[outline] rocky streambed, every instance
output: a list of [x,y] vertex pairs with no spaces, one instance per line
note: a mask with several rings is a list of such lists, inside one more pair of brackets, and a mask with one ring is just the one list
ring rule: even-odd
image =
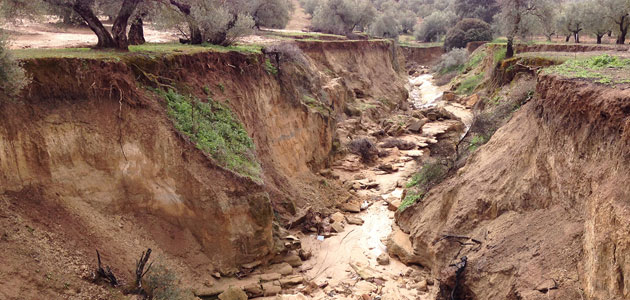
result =
[[339,211],[328,216],[308,211],[298,213],[302,225],[291,231],[286,243],[297,245],[287,256],[277,259],[267,267],[251,266],[255,271],[241,279],[224,279],[201,295],[225,300],[240,299],[245,295],[251,299],[358,299],[388,299],[392,300],[417,299],[436,299],[438,287],[429,272],[415,261],[409,237],[394,224],[395,214],[404,197],[406,183],[415,174],[426,159],[440,147],[443,139],[458,139],[470,125],[472,117],[468,109],[459,104],[442,101],[443,88],[433,86],[431,74],[410,77],[408,88],[410,97],[411,110],[394,111],[392,115],[378,120],[366,118],[350,118],[341,122],[338,129],[342,132],[348,132],[348,138],[354,140],[361,138],[370,139],[378,149],[379,155],[367,164],[358,154],[348,153],[336,161],[331,169],[322,171],[323,175],[341,182],[355,197],[339,205]]

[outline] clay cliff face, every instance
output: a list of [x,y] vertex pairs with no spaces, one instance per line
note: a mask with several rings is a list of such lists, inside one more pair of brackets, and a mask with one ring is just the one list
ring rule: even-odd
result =
[[[306,58],[299,62],[281,57],[277,60],[263,54],[205,53],[152,57],[141,55],[125,57],[121,62],[84,59],[38,59],[27,61],[25,67],[34,79],[18,102],[3,101],[0,105],[0,215],[5,229],[26,222],[59,241],[49,252],[70,256],[75,264],[91,264],[96,247],[116,270],[130,268],[141,251],[151,246],[166,261],[178,266],[185,277],[200,279],[214,271],[233,272],[241,265],[273,254],[272,227],[274,212],[291,214],[295,203],[329,197],[310,183],[318,181],[313,172],[328,164],[337,119],[342,118],[345,102],[355,100],[355,89],[363,89],[364,97],[385,97],[399,103],[406,99],[402,71],[396,66],[403,61],[387,42],[364,42],[298,43]],[[164,101],[147,88],[169,86],[203,99],[210,92],[214,99],[229,105],[256,144],[256,154],[263,167],[262,184],[220,167],[175,130],[165,111]],[[11,242],[0,254],[5,257],[32,246]],[[327,106],[326,114],[303,103],[304,94]],[[26,271],[15,280],[29,281],[32,276]],[[15,256],[8,267],[18,267],[20,257]],[[278,72],[271,72],[266,64],[268,58]]]
[[[509,123],[496,132],[492,139],[471,157],[455,177],[440,184],[420,203],[405,211],[398,220],[403,230],[410,232],[413,246],[422,264],[430,268],[438,277],[441,271],[464,255],[469,258],[465,274],[465,285],[473,299],[604,299],[624,299],[630,297],[628,256],[630,224],[628,220],[630,190],[627,185],[630,175],[627,167],[630,157],[629,91],[545,75],[539,78],[536,97],[518,111]],[[444,237],[446,235],[471,237],[480,242]]]

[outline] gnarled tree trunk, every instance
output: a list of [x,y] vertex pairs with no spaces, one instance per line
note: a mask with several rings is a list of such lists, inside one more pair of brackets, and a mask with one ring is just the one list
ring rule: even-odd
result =
[[140,45],[145,43],[146,41],[144,37],[143,26],[143,15],[142,15],[135,18],[130,27],[130,29],[128,35],[128,40],[130,45]]
[[627,20],[628,16],[627,15],[622,17],[620,22],[618,23],[620,31],[620,33],[617,39],[616,44],[625,44],[626,36],[628,32],[628,28],[630,24]]
[[78,0],[72,7],[75,12],[83,18],[93,32],[97,35],[98,41],[96,48],[115,48],[116,44],[110,33],[106,30],[102,23],[94,13],[91,7],[91,0]]
[[115,47],[121,50],[128,50],[129,43],[127,37],[127,29],[128,21],[131,16],[135,10],[137,6],[142,0],[124,0],[122,4],[121,8],[114,22],[112,29],[112,33]]

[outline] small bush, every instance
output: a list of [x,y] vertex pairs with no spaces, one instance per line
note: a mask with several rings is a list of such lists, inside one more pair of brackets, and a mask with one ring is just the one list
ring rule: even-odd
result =
[[439,183],[446,178],[447,172],[447,167],[438,162],[429,162],[424,164],[421,170],[413,176],[406,186],[409,189],[399,208],[399,211],[403,211],[418,201],[422,199],[431,188]]
[[276,43],[265,47],[263,51],[265,53],[275,53],[279,54],[282,61],[289,61],[296,62],[304,66],[308,65],[308,61],[307,57],[299,47],[292,43]]
[[265,61],[265,70],[266,70],[268,74],[270,74],[274,75],[274,76],[278,74],[278,69],[272,64],[271,60],[267,58]]
[[148,299],[159,300],[190,300],[195,299],[194,295],[190,290],[186,290],[179,287],[179,281],[175,273],[171,270],[162,265],[153,265],[149,271],[145,276],[143,280],[143,286],[146,293],[147,293]]
[[371,141],[366,138],[361,138],[352,141],[348,146],[349,151],[354,154],[361,156],[362,161],[367,163],[372,162],[379,152],[377,148]]
[[445,49],[462,48],[466,47],[467,43],[475,41],[488,41],[492,40],[492,30],[490,24],[478,19],[464,18],[451,29],[447,32],[444,44]]
[[434,67],[434,71],[441,75],[455,71],[459,71],[462,70],[468,59],[468,54],[467,50],[463,48],[454,49],[447,53],[443,54],[439,63]]
[[18,94],[30,81],[25,72],[21,67],[20,63],[15,59],[8,48],[8,43],[6,38],[0,31],[0,98],[7,97],[12,97]]

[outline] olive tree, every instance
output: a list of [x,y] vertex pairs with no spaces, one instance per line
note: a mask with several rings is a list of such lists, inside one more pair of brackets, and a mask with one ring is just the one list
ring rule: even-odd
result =
[[416,40],[424,42],[431,42],[439,40],[441,36],[445,35],[449,28],[455,24],[457,18],[455,14],[451,11],[435,11],[423,20],[420,24],[416,25],[414,29],[414,33]]
[[398,38],[401,27],[396,19],[394,10],[390,9],[384,13],[379,14],[375,21],[370,25],[369,30],[370,35],[379,37],[388,38]]
[[367,0],[324,0],[314,11],[312,22],[312,26],[315,31],[319,31],[329,33],[345,35],[349,35],[357,28],[367,28],[372,22],[376,14],[376,10],[371,2]]
[[597,44],[601,44],[603,36],[610,32],[613,27],[610,20],[606,18],[605,13],[601,8],[599,0],[589,0],[584,3],[585,7],[584,20],[584,26],[587,31],[596,36]]
[[617,44],[624,44],[625,42],[628,31],[630,24],[630,1],[626,0],[601,0],[600,2],[601,8],[607,19],[615,25],[615,30],[617,34]]
[[541,19],[545,14],[542,12],[549,6],[546,6],[546,0],[499,0],[501,11],[495,18],[499,24],[502,33],[506,34],[507,40],[506,58],[511,58],[514,54],[514,46],[513,48],[515,37],[525,31],[529,31],[533,22],[528,22],[528,18],[532,16],[539,16]]

